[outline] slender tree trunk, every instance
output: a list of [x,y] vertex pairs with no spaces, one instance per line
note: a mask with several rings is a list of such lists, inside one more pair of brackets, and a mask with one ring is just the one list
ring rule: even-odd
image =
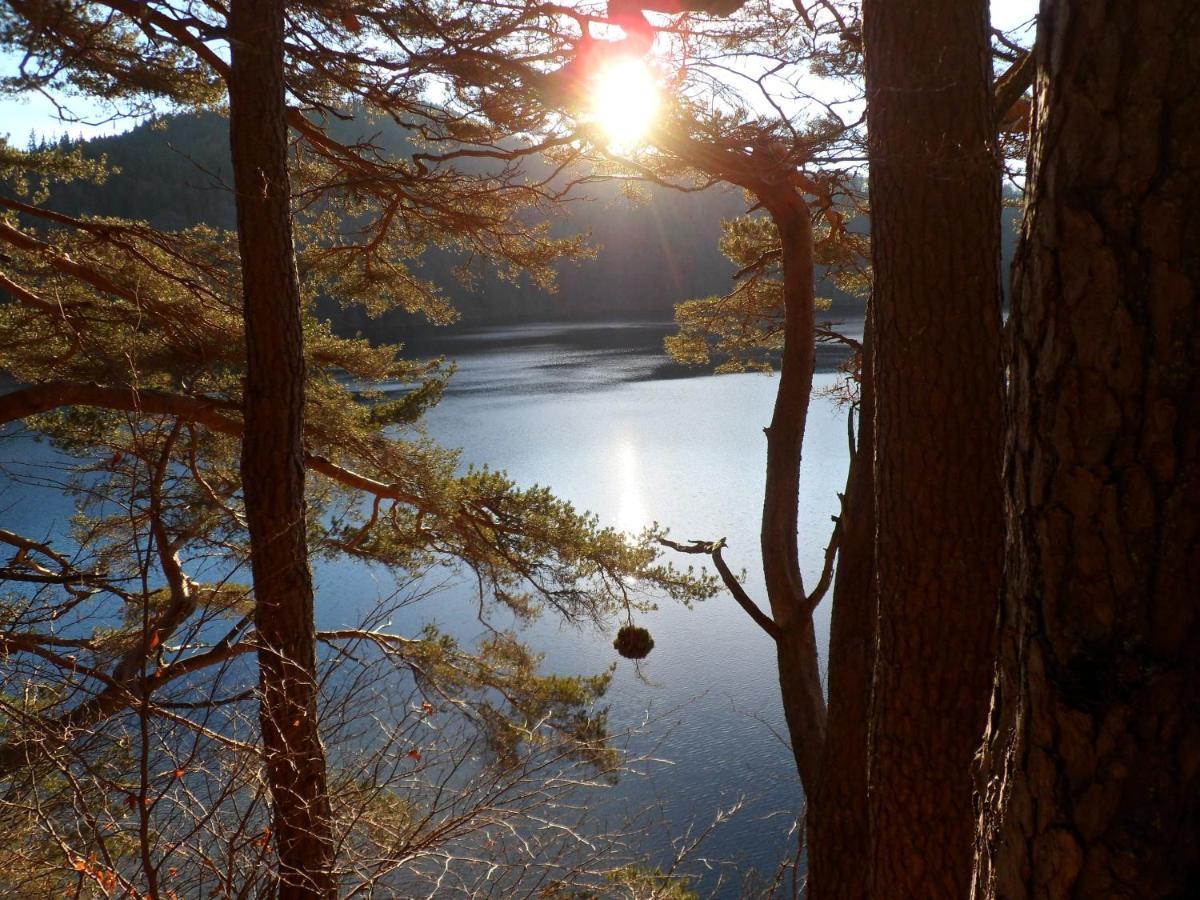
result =
[[875,648],[876,600],[874,577],[874,388],[871,368],[872,332],[869,316],[864,333],[857,449],[850,465],[842,508],[842,531],[837,565],[828,656],[828,722],[819,780],[809,789],[806,820],[808,855],[807,896],[812,900],[867,900],[867,874],[862,862],[869,838],[867,807],[867,758],[870,697]]
[[1000,475],[1003,427],[999,253],[999,171],[995,146],[987,0],[864,0],[864,56],[867,88],[874,287],[872,302],[876,390],[876,571],[878,583],[878,636],[871,718],[869,790],[869,896],[962,899],[969,889],[974,826],[971,766],[984,726],[991,675],[1003,546],[1003,507]]
[[1200,897],[1200,371],[1200,9],[1194,0],[1043,0],[1037,47],[1036,117],[1024,235],[1014,270],[1012,383],[1006,480],[1009,517],[1008,566],[993,709],[982,756],[982,806],[974,894],[978,898]]
[[333,897],[331,819],[324,759],[317,723],[313,592],[306,548],[303,445],[304,369],[300,297],[291,228],[283,70],[283,0],[233,0],[229,22],[231,52],[230,131],[243,281],[247,355],[242,476],[251,546],[260,673],[260,713],[267,780],[272,800],[281,898]]
[[797,530],[800,464],[815,361],[813,252],[811,218],[806,203],[786,184],[766,204],[781,234],[785,305],[785,336],[777,394],[771,423],[765,430],[767,441],[766,485],[760,535],[766,586],[773,618],[781,632],[776,644],[782,700],[798,772],[806,791],[817,783],[825,731],[826,710],[820,676],[815,633],[799,567]]

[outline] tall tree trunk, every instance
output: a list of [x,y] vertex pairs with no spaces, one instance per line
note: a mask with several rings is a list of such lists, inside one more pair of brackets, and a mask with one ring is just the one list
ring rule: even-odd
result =
[[279,871],[280,898],[333,897],[332,828],[324,758],[317,724],[313,592],[306,547],[304,458],[302,440],[305,377],[300,296],[291,228],[283,65],[283,0],[233,0],[229,22],[231,52],[230,131],[243,281],[247,357],[242,464],[242,479],[251,547],[260,676],[260,713],[267,780],[272,800]]
[[874,291],[871,305],[875,340],[878,635],[871,720],[869,801],[871,835],[869,893],[871,897],[961,898],[970,886],[974,824],[970,769],[984,726],[991,676],[1003,546],[1002,459],[1003,416],[999,258],[999,170],[995,143],[987,0],[864,0],[864,55],[867,89]]
[[982,756],[983,796],[974,896],[980,898],[1200,897],[1200,419],[1200,9],[1194,0],[1043,0],[1038,38],[1035,130],[1023,240],[1014,270],[1012,384],[1006,482],[1009,516],[1008,566],[993,709]]
[[875,648],[876,597],[874,579],[874,391],[871,357],[873,351],[872,328],[868,317],[863,340],[858,441],[847,479],[847,487],[842,506],[841,538],[836,571],[828,659],[828,719],[819,780],[809,789],[806,820],[808,855],[807,887],[809,900],[867,900],[867,877],[861,860],[869,839],[867,805],[868,716]]
[[785,307],[785,334],[778,388],[771,423],[765,430],[767,441],[766,485],[760,536],[766,587],[772,615],[781,632],[776,642],[779,677],[784,711],[798,772],[807,791],[817,784],[826,715],[813,623],[799,567],[797,530],[800,464],[815,361],[814,336],[815,300],[812,227],[809,210],[802,198],[786,183],[765,202],[781,236]]

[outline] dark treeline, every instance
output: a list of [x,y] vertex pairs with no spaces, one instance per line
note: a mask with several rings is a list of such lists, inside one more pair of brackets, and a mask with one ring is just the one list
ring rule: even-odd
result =
[[[558,292],[551,294],[525,281],[513,284],[488,273],[472,286],[463,285],[452,272],[459,260],[435,248],[427,252],[417,269],[451,296],[465,326],[545,320],[670,319],[674,304],[693,297],[723,293],[731,288],[734,267],[719,251],[720,221],[744,213],[746,206],[740,191],[718,187],[690,194],[655,185],[638,185],[638,200],[624,198],[620,182],[585,184],[557,227],[564,233],[589,233],[596,257],[558,265]],[[214,112],[158,117],[122,134],[79,142],[85,157],[105,158],[114,171],[101,185],[79,181],[55,186],[48,207],[70,214],[104,215],[146,221],[158,229],[175,230],[202,223],[230,230],[235,226],[226,119]],[[360,308],[344,309],[332,303],[320,303],[319,312],[342,334],[361,333],[376,341],[396,341],[430,329],[422,318],[396,310],[374,321]],[[354,121],[328,123],[341,140],[374,138],[380,146],[400,156],[413,149],[400,127],[386,119],[366,124]],[[861,315],[861,301],[825,283],[818,292],[832,301],[828,314],[832,318]],[[1015,208],[1009,208],[1003,235],[1006,262],[1016,241]],[[532,163],[530,177],[545,174]]]
[[[586,184],[556,228],[565,233],[590,233],[596,258],[559,264],[558,291],[552,295],[527,282],[510,283],[488,274],[472,287],[463,285],[452,272],[459,259],[432,248],[416,268],[451,296],[466,325],[551,319],[670,318],[673,304],[689,297],[723,292],[731,288],[734,268],[719,252],[720,221],[746,210],[739,191],[715,189],[690,194],[648,185],[637,202],[626,199],[618,182]],[[48,206],[72,214],[108,215],[144,220],[159,229],[174,230],[198,224],[234,228],[227,120],[214,112],[159,117],[122,134],[82,142],[83,155],[93,159],[103,156],[116,171],[101,185],[79,182],[56,186]],[[345,310],[323,303],[321,311],[341,333],[362,332],[375,340],[395,340],[424,324],[417,318],[398,311],[373,322],[360,310]],[[342,139],[375,138],[379,145],[398,156],[412,150],[399,126],[385,120],[370,122],[334,122],[328,127]],[[545,174],[532,163],[531,178]]]

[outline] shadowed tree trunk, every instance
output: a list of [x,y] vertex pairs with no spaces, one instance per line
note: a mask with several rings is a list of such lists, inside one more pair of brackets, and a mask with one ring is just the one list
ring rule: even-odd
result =
[[1012,388],[1006,479],[1009,525],[1007,577],[992,714],[982,756],[982,808],[974,898],[1186,897],[1200,895],[1200,456],[1200,7],[1192,0],[1059,0],[1043,3],[1037,45],[1036,115],[1026,222],[1014,272]]
[[815,362],[814,333],[815,299],[812,226],[808,206],[792,187],[783,185],[765,204],[780,232],[785,300],[785,332],[778,386],[771,423],[765,430],[767,442],[766,484],[760,537],[766,587],[772,616],[779,629],[776,645],[782,700],[796,764],[804,786],[817,784],[825,733],[826,716],[812,616],[800,573],[797,540],[798,497],[801,456]]
[[313,592],[306,547],[303,442],[304,368],[300,298],[290,219],[283,67],[283,0],[233,0],[230,18],[231,72],[229,80],[230,131],[243,281],[247,355],[242,468],[246,515],[251,544],[260,676],[260,712],[267,781],[271,796],[279,870],[280,898],[333,897],[331,820],[324,757],[317,724]]
[[[866,830],[866,753],[867,709],[874,642],[872,436],[870,359],[864,360],[863,414],[856,457],[839,521],[827,549],[825,567],[810,593],[805,591],[798,556],[798,494],[803,445],[815,363],[815,283],[812,210],[803,192],[814,187],[807,177],[797,178],[796,163],[770,153],[714,145],[666,132],[656,138],[665,149],[694,166],[754,194],[769,213],[779,233],[783,285],[784,339],[779,380],[771,422],[766,429],[767,460],[760,540],[770,615],[765,614],[743,589],[721,557],[724,541],[693,541],[689,546],[663,540],[677,551],[709,555],[734,598],[775,642],[782,702],[797,771],[810,801],[805,823],[812,848],[818,839],[832,849],[823,855],[826,886],[838,896],[862,898],[864,887],[861,859]],[[828,719],[812,612],[829,588],[835,560],[837,575],[830,671],[839,699],[836,719]]]
[[868,312],[862,355],[859,432],[842,505],[841,537],[833,599],[828,657],[828,713],[826,739],[822,752],[820,777],[809,791],[806,821],[809,869],[807,877],[808,897],[823,900],[864,900],[867,896],[866,870],[861,861],[869,839],[867,809],[867,757],[870,696],[875,647],[876,598],[874,587],[874,388],[871,367],[872,331]]
[[970,769],[984,725],[991,674],[1003,544],[1001,473],[1003,415],[999,259],[999,169],[996,149],[986,0],[865,0],[863,16],[868,119],[874,286],[871,306],[874,331],[878,625],[869,758],[869,897],[963,898],[969,889],[974,825]]

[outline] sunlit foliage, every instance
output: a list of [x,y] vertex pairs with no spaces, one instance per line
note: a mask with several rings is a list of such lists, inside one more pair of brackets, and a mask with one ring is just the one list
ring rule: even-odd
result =
[[[36,484],[78,498],[70,538],[0,532],[7,559],[0,641],[5,657],[0,772],[9,788],[2,812],[10,847],[0,878],[17,893],[84,882],[97,891],[253,892],[270,885],[272,848],[257,746],[253,611],[239,469],[243,363],[239,259],[232,235],[210,226],[163,232],[142,222],[52,212],[54,183],[105,174],[68,147],[4,148],[0,157],[0,373],[16,382],[0,409],[52,445]],[[609,674],[553,675],[505,628],[548,611],[571,623],[598,623],[667,598],[688,602],[712,594],[709,580],[662,564],[651,534],[635,542],[539,487],[517,486],[500,471],[470,470],[424,435],[420,417],[439,397],[453,367],[337,335],[310,314],[305,332],[309,544],[318,555],[377,568],[383,593],[352,628],[321,631],[322,731],[328,744],[343,876],[357,884],[422,878],[461,856],[461,886],[472,882],[475,851],[488,844],[508,880],[581,851],[568,825],[545,840],[510,824],[525,815],[553,818],[566,791],[620,771],[602,704]],[[399,307],[443,323],[455,316],[441,289],[417,276],[415,263],[432,246],[458,255],[468,281],[483,267],[549,285],[554,261],[581,251],[580,239],[551,236],[548,220],[560,188],[524,178],[520,162],[538,114],[479,115],[480,62],[528,53],[517,14],[498,4],[465,14],[433,2],[358,12],[299,4],[290,9],[288,87],[294,109],[293,193],[303,297],[365,306],[371,315]],[[153,107],[221,108],[225,67],[221,11],[180,4],[58,4],[18,3],[0,14],[0,45],[27,55],[6,91],[80,92],[109,102],[112,115],[140,114]],[[471,647],[433,629],[403,635],[388,625],[393,611],[419,601],[437,608],[437,584],[449,570],[465,574],[477,588],[477,616],[496,633]],[[412,130],[415,151],[403,158],[332,136],[327,124],[345,117],[391,116]]]

